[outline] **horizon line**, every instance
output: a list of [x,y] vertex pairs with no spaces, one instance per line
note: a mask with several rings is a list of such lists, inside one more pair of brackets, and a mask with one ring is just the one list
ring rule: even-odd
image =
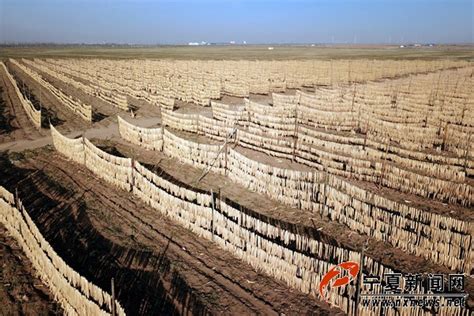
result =
[[4,42],[0,42],[0,46],[48,46],[46,45],[54,46],[125,46],[146,47],[169,46],[185,46],[194,47],[221,46],[265,46],[269,45],[282,46],[337,46],[341,45],[348,46],[389,46],[412,45],[433,45],[442,46],[453,45],[474,46],[474,42],[395,42],[389,43],[379,42],[361,43],[339,42],[305,42],[297,43],[283,42],[241,43],[219,42],[204,42],[204,44],[194,45],[190,44],[198,42],[178,43],[173,44],[167,43],[121,43],[107,42],[97,43],[63,42]]

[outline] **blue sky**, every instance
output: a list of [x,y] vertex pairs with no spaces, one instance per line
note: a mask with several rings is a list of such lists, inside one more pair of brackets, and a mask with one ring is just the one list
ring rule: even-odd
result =
[[179,44],[193,41],[226,42],[231,41],[253,43],[393,43],[410,42],[459,43],[473,43],[474,21],[473,0],[286,0],[202,0],[49,0],[0,0],[0,42],[115,43],[152,44]]

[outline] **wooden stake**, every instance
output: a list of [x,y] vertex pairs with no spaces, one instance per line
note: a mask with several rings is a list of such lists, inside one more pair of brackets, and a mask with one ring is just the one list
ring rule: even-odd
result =
[[[226,138],[224,150],[224,173],[227,177],[228,170],[228,166],[227,168],[228,162],[228,146],[227,135]],[[220,198],[220,194],[219,192],[219,196]]]
[[195,184],[199,183],[207,174],[211,169],[216,161],[217,160],[224,149],[225,148],[227,148],[226,145],[228,141],[228,139],[234,135],[234,133],[237,133],[237,129],[235,129],[231,132],[232,133],[227,135],[224,143],[218,153],[216,157],[210,165],[205,169],[201,175],[195,182]]
[[348,73],[348,84],[352,83],[351,82],[351,60],[349,60]]
[[[84,146],[85,148],[85,131],[83,131],[82,134],[82,143]],[[84,149],[84,165],[86,165],[86,159],[87,161],[86,156],[86,152]]]
[[211,227],[212,239],[214,242],[214,216],[215,206],[214,193],[212,189],[211,190],[211,200],[212,212]]
[[354,84],[353,96],[352,98],[351,111],[354,112],[355,97],[356,95],[356,84]]
[[386,148],[385,152],[385,156],[383,157],[382,164],[380,179],[380,185],[383,186],[383,181],[386,169],[386,162],[389,148],[390,142],[390,138],[387,138]]
[[446,146],[446,142],[448,130],[448,123],[446,123],[444,132],[442,146],[442,150],[445,150]]
[[363,149],[365,150],[366,146],[367,139],[368,135],[368,116],[366,122],[366,127],[364,141]]
[[295,124],[294,135],[293,152],[293,156],[292,160],[295,161],[296,151],[298,136],[298,126],[297,103],[295,106]]
[[366,249],[368,244],[368,240],[366,240],[365,245],[362,247],[360,260],[359,265],[359,272],[357,280],[357,284],[355,296],[355,311],[354,315],[357,316],[360,314],[358,312],[359,308],[360,294],[360,290],[362,285],[363,267],[364,260],[365,250]]
[[15,204],[18,208],[19,206],[19,202],[18,204],[19,199],[18,194],[18,187],[16,187],[15,190]]
[[471,143],[472,131],[469,135],[467,143],[466,152],[464,162],[464,170],[467,174],[467,163],[470,153],[470,145]]
[[131,160],[132,169],[131,178],[131,190],[133,193],[133,189],[135,185],[135,181],[134,177],[135,171],[135,160],[133,157]]
[[112,295],[111,304],[111,315],[114,316],[116,315],[115,296],[115,290],[114,283],[114,279],[112,276],[111,281],[111,297]]
[[333,85],[333,63],[332,58],[330,62],[331,75],[330,82],[332,88]]
[[361,102],[359,102],[358,113],[357,124],[357,128],[358,132],[361,132]]
[[43,86],[40,85],[39,101],[40,103],[40,111],[42,108],[42,88],[41,87]]
[[467,109],[467,104],[466,106],[467,100],[467,98],[464,99],[464,104],[462,112],[461,120],[460,124],[464,124],[463,123],[465,117],[465,113]]

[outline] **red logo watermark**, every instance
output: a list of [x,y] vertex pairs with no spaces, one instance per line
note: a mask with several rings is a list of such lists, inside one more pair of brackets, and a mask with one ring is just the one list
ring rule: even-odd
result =
[[[359,272],[359,264],[355,262],[351,261],[346,261],[348,262],[343,262],[335,266],[326,273],[323,277],[320,284],[319,288],[320,296],[325,299],[324,290],[329,284],[333,288],[340,287],[349,284],[353,280],[354,280]],[[347,273],[344,272],[347,271]]]

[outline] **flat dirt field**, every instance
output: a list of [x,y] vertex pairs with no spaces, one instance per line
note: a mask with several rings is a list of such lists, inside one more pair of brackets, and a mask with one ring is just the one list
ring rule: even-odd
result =
[[[372,59],[427,59],[448,58],[473,60],[474,56],[472,45],[464,45],[454,46],[444,45],[433,47],[421,47],[401,49],[397,46],[367,45],[354,46],[334,45],[318,45],[314,47],[307,45],[294,46],[276,45],[245,45],[186,47],[188,46],[121,46],[69,45],[59,46],[38,46],[14,47],[4,46],[0,51],[0,58],[84,58],[139,59],[143,58],[170,59],[233,60],[286,60],[317,59],[359,59],[363,58]],[[268,46],[273,46],[274,50],[268,50]]]
[[[450,315],[468,315],[474,311],[474,233],[474,100],[473,96],[474,52],[473,46],[448,46],[401,48],[394,46],[276,46],[271,50],[266,46],[189,47],[71,46],[1,47],[0,58],[6,68],[0,68],[0,187],[14,194],[54,252],[83,277],[109,294],[113,277],[115,297],[128,315],[346,315],[353,315],[358,305],[360,315]],[[338,289],[332,282],[324,299],[320,294],[323,274],[343,261],[362,262],[360,275],[382,277],[386,274],[419,275],[425,290],[430,275],[461,274],[465,284],[459,293],[465,296],[462,308],[424,306],[405,310],[395,307],[362,307],[355,292],[359,285],[363,294],[366,289],[355,277]],[[54,300],[53,290],[43,283],[19,244],[0,220],[0,315],[54,315],[62,313],[65,306]],[[41,110],[41,128],[35,127],[27,110]],[[92,115],[89,120],[78,114],[84,110]],[[210,197],[210,203],[200,201],[200,196]],[[124,109],[117,100],[127,100]]]

